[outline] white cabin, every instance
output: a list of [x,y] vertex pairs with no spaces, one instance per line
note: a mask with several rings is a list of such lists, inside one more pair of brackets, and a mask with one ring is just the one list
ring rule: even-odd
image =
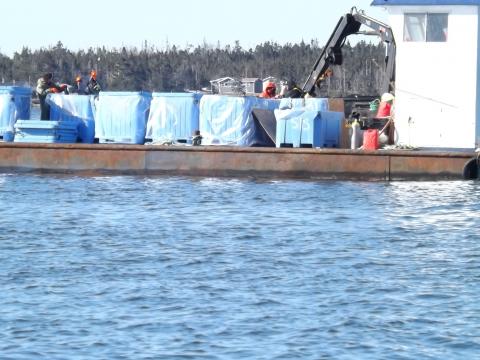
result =
[[388,13],[396,44],[395,121],[399,144],[424,147],[470,149],[480,147],[480,99],[479,12],[480,0],[374,0],[371,5],[384,7]]

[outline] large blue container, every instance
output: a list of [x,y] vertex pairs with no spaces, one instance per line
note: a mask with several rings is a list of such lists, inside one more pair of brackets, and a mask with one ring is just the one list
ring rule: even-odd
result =
[[10,86],[0,86],[0,136],[3,136],[4,132],[13,128],[15,122],[19,119],[29,119],[31,111],[31,102],[32,90],[30,87]]
[[61,122],[62,121],[42,120],[18,120],[15,125],[15,142],[53,143],[76,143],[78,134],[76,123],[71,121]]
[[199,101],[203,94],[191,93],[153,93],[147,125],[145,138],[151,139],[155,142],[162,142],[184,140],[191,138],[194,131],[199,129]]
[[151,98],[151,93],[147,92],[100,92],[98,100],[96,104],[95,125],[95,137],[98,138],[100,143],[118,143],[143,144],[145,140],[146,126],[149,113]]
[[301,109],[293,109],[289,110],[275,110],[275,116],[277,121],[276,136],[276,147],[289,146],[289,144],[294,147],[307,146],[325,148],[330,148],[339,147],[340,142],[341,128],[344,114],[339,112],[317,111],[309,111]]
[[339,148],[341,144],[341,135],[344,117],[344,112],[325,111],[321,111],[320,114],[322,121],[322,131],[323,137],[321,138],[320,147],[329,148]]
[[278,108],[279,104],[279,100],[270,100],[249,96],[242,97],[238,96],[210,95],[204,95],[200,101],[200,109],[199,126],[203,139],[202,144],[221,144],[243,146],[250,146],[257,134],[252,115],[252,109],[257,108],[271,110]]
[[64,121],[71,121],[77,124],[78,128],[78,137],[81,143],[93,143],[95,136],[94,104],[95,98],[94,96],[73,94],[69,95],[61,94],[49,94],[46,100],[50,107],[50,120]]

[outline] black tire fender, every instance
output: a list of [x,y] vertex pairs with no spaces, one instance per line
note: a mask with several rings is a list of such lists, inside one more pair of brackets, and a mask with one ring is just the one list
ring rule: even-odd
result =
[[463,178],[467,180],[478,179],[480,171],[479,166],[480,168],[480,163],[478,158],[472,158],[465,163],[463,170]]

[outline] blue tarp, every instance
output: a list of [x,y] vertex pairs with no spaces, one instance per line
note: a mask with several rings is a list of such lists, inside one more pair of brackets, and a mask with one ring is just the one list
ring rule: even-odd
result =
[[265,99],[252,96],[244,96],[204,95],[200,101],[200,111],[199,126],[203,139],[202,144],[211,145],[211,144],[245,146],[257,145],[257,130],[252,115],[252,109],[256,108],[270,110],[278,109],[279,104],[278,100]]
[[143,144],[145,140],[146,126],[148,117],[151,98],[151,93],[147,92],[100,92],[99,98],[96,104],[95,125],[95,137],[98,138],[100,143],[122,143]]
[[166,142],[190,139],[195,130],[199,130],[199,104],[202,94],[192,93],[153,93],[147,125],[145,138],[151,139],[155,142]]
[[31,110],[31,101],[32,91],[30,87],[10,86],[0,86],[0,135],[3,135],[4,132],[8,130],[12,130],[15,123],[18,119],[29,119]]
[[73,94],[69,95],[61,94],[49,94],[46,101],[50,106],[50,120],[67,121],[72,121],[78,124],[78,137],[82,143],[93,143],[95,136],[94,106],[95,96]]
[[12,96],[7,94],[0,94],[0,135],[4,136],[2,135],[7,131],[12,131],[14,125],[17,119],[17,113],[14,100]]

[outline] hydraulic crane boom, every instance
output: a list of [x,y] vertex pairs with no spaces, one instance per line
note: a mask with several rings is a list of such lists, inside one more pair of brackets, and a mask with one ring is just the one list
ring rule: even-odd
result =
[[[391,28],[385,24],[365,15],[363,11],[357,11],[356,8],[352,8],[351,12],[346,14],[340,18],[333,32],[318,59],[317,59],[311,72],[302,88],[304,94],[314,95],[315,86],[319,86],[320,83],[324,78],[327,71],[331,65],[340,65],[343,63],[342,48],[348,36],[354,34],[378,35],[385,44],[387,49],[385,59],[386,80],[381,89],[381,93],[393,91],[395,52],[395,42]],[[363,25],[373,30],[367,32],[360,32],[360,27]]]

